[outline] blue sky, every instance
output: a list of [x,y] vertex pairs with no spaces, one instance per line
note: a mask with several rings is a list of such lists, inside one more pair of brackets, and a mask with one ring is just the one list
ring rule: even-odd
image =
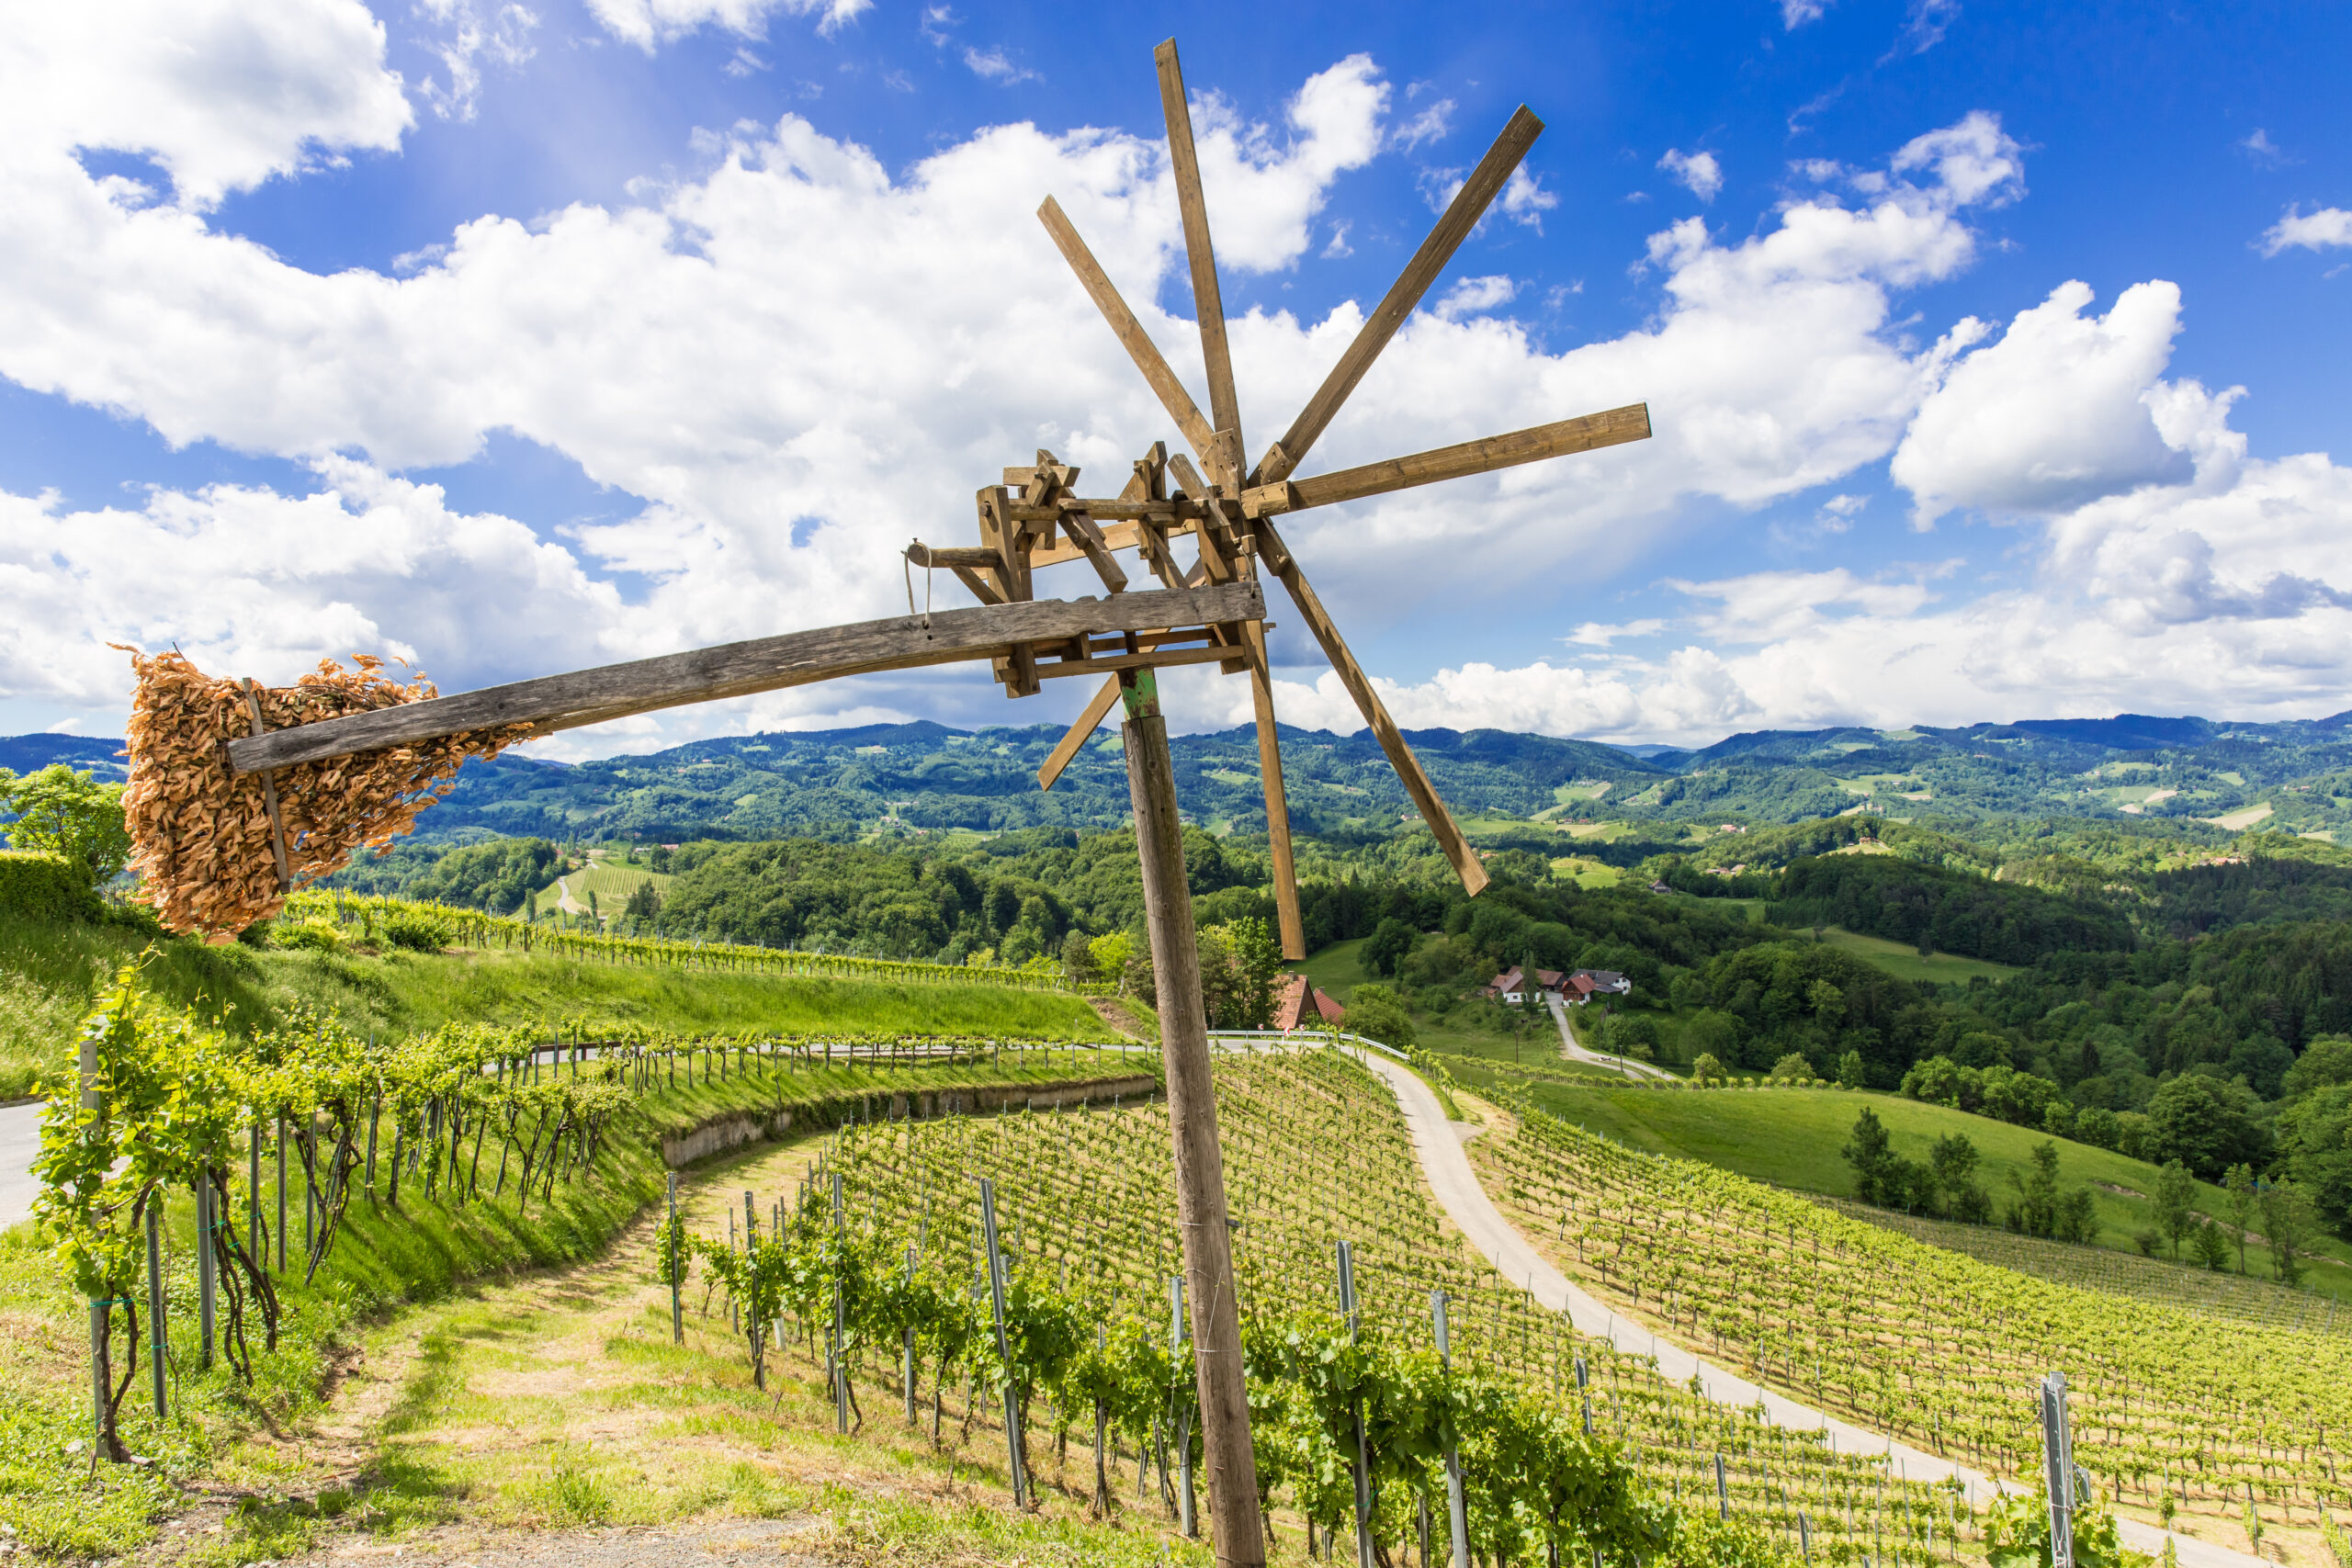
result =
[[[2010,7],[1951,2],[1388,8],[901,6],[845,0],[453,0],[142,6],[37,15],[0,54],[0,732],[119,728],[129,672],[107,642],[183,647],[206,669],[284,682],[326,655],[406,653],[449,689],[866,615],[903,605],[902,543],[964,541],[971,488],[1042,444],[1103,472],[1171,433],[1031,216],[1056,193],[1204,403],[1149,51],[1169,34],[1183,46],[1251,449],[1279,432],[1516,104],[1548,122],[1526,170],[1334,426],[1309,471],[1646,400],[1655,441],[1298,518],[1292,540],[1403,723],[1502,726],[1623,740],[1705,740],[1736,728],[2156,711],[2273,718],[2352,708],[2352,486],[2341,366],[2352,360],[2352,125],[2337,81],[2352,23],[2340,8]],[[580,756],[733,730],[919,716],[967,724],[1066,717],[1080,692],[1009,705],[980,679],[930,671],[650,717],[548,743]],[[1283,716],[1352,729],[1352,709],[1276,598]],[[1217,728],[1247,716],[1242,682],[1191,671],[1170,682],[1182,722]]]

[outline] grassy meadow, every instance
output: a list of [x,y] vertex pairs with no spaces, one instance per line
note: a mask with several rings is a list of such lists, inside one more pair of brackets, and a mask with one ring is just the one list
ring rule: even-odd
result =
[[379,955],[209,946],[188,938],[153,939],[121,926],[16,921],[0,927],[0,1100],[29,1094],[41,1069],[65,1064],[75,1027],[107,978],[125,963],[142,962],[153,989],[176,1004],[266,1027],[298,1006],[332,1009],[362,1032],[425,1031],[451,1021],[520,1022],[542,1019],[584,1020],[592,1029],[641,1028],[679,1032],[756,1031],[798,1033],[829,1030],[991,1034],[1071,1041],[1104,1038],[1102,1020],[1080,998],[977,985],[894,985],[834,978],[763,976],[595,962],[549,954],[467,951],[424,953],[390,950]]

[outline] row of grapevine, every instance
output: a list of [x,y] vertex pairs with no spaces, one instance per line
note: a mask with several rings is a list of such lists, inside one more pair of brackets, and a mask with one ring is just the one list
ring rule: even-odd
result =
[[[750,1078],[760,1086],[752,1102],[786,1103],[796,1074],[838,1084],[831,1067],[970,1068],[1018,1078],[1070,1068],[1099,1053],[1064,1044],[952,1037],[681,1036],[641,1032],[590,1041],[580,1027],[454,1025],[391,1041],[366,1040],[329,1015],[298,1014],[282,1029],[239,1034],[164,1004],[144,991],[134,965],[126,967],[82,1026],[75,1077],[52,1086],[33,1170],[41,1186],[33,1208],[58,1258],[91,1304],[95,1421],[101,1450],[124,1460],[119,1412],[163,1333],[154,1317],[160,1226],[166,1203],[194,1198],[203,1308],[199,1359],[220,1354],[236,1378],[253,1382],[254,1354],[277,1348],[288,1277],[308,1284],[345,1238],[351,1205],[495,1206],[515,1218],[551,1202],[560,1186],[594,1180],[616,1135],[649,1139],[656,1124],[632,1113],[648,1096]],[[1154,1055],[1105,1052],[1114,1075],[1153,1071]],[[928,1071],[892,1083],[940,1082]]]
[[[1479,1539],[1508,1557],[1570,1540],[1575,1505],[1552,1520],[1544,1489],[1566,1475],[1624,1477],[1627,1515],[1602,1505],[1595,1519],[1630,1517],[1654,1504],[1732,1516],[1778,1551],[1916,1562],[1983,1536],[1972,1500],[1765,1422],[1758,1412],[1723,1410],[1658,1379],[1650,1363],[1576,1334],[1466,1251],[1426,1195],[1395,1100],[1375,1078],[1335,1051],[1312,1049],[1221,1055],[1216,1069],[1240,1302],[1261,1419],[1263,1479],[1324,1531],[1353,1528],[1349,1444],[1330,1436],[1335,1397],[1367,1400],[1367,1450],[1379,1493],[1374,1529],[1386,1545],[1410,1538],[1437,1482],[1428,1433],[1451,1429],[1487,1477]],[[771,1211],[772,1264],[797,1282],[771,1302],[845,1361],[908,1388],[902,1336],[911,1327],[935,1391],[961,1371],[1048,1392],[1063,1422],[1102,1399],[1110,1450],[1152,1450],[1182,1429],[1191,1382],[1169,1334],[1170,1280],[1180,1267],[1164,1109],[871,1124],[843,1130],[809,1196]],[[978,1196],[982,1179],[993,1185],[1003,1247],[1010,1355],[993,1372],[987,1238]],[[715,1261],[741,1244],[680,1236],[669,1257],[700,1256],[719,1289],[752,1287]],[[1544,1432],[1518,1471],[1521,1438],[1471,1438],[1464,1405],[1484,1399],[1498,1431]],[[1454,1365],[1439,1371],[1430,1315],[1433,1290],[1449,1301]],[[1333,1249],[1344,1238],[1354,1255],[1355,1298],[1342,1299]],[[1612,1555],[1628,1539],[1596,1522],[1576,1539]],[[842,1338],[832,1340],[831,1292],[845,1302]],[[838,1232],[830,1200],[833,1177],[843,1196]],[[752,1310],[744,1331],[776,1324]]]
[[2049,1367],[2064,1367],[2075,1393],[2076,1459],[2115,1492],[2168,1517],[2177,1507],[2233,1516],[2250,1506],[2282,1523],[2315,1526],[2327,1508],[2352,1506],[2336,1458],[2352,1426],[2352,1338],[2331,1332],[2244,1324],[2169,1304],[2051,1282],[1928,1245],[1711,1166],[1634,1151],[1524,1105],[1511,1135],[1470,1145],[1482,1179],[1513,1222],[1591,1290],[1671,1337],[1739,1363],[1749,1376],[1894,1435],[1998,1472],[2030,1473],[2041,1450],[2031,1390]]
[[366,934],[422,915],[442,924],[457,943],[484,949],[548,953],[606,963],[673,966],[756,976],[846,978],[905,984],[963,984],[1072,995],[1109,995],[1111,987],[1073,983],[1055,965],[1017,968],[945,965],[707,941],[621,935],[570,931],[466,908],[315,888],[291,895],[280,919],[293,923],[320,919]]

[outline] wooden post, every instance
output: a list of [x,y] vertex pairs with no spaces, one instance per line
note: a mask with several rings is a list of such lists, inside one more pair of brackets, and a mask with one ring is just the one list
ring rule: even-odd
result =
[[200,1172],[197,1181],[199,1331],[199,1369],[209,1371],[212,1363],[216,1336],[217,1303],[217,1280],[216,1234],[223,1224],[208,1173]]
[[[1351,1420],[1356,1451],[1352,1467],[1359,1568],[1374,1568],[1372,1518],[1374,1503],[1370,1482],[1367,1442],[1361,1393],[1351,1397]],[[1352,1341],[1360,1332],[1360,1315],[1355,1290],[1351,1244],[1343,1238],[1337,1242],[1338,1280],[1341,1307]]]
[[[1466,1506],[1458,1448],[1451,1433],[1445,1443],[1444,1461],[1448,1495],[1448,1507],[1453,1568],[1472,1568],[1466,1521]],[[1450,1337],[1445,1292],[1442,1288],[1432,1290],[1430,1294],[1434,1336],[1442,1369],[1450,1371]]]
[[[683,1344],[683,1325],[681,1286],[673,1271],[671,1280],[672,1312],[674,1344]],[[675,1227],[677,1217],[677,1174],[673,1171],[667,1174],[668,1217],[671,1226]]]
[[[103,1452],[107,1427],[108,1348],[111,1301],[96,1300],[88,1303],[94,1410],[93,1443]],[[104,1117],[103,1102],[97,1088],[99,1069],[97,1039],[86,1033],[79,1043],[79,1067],[83,1108],[96,1119]],[[90,1197],[96,1199],[96,1188],[103,1184],[104,1175],[92,1176]]]
[[1001,1364],[1008,1371],[1003,1391],[1004,1427],[1008,1448],[1008,1468],[1016,1507],[1026,1504],[1027,1491],[1021,1450],[1019,1398],[1011,1371],[1011,1355],[1005,1323],[1004,1281],[1000,1251],[992,1180],[983,1178],[979,1182],[986,1257],[985,1261],[991,1304],[993,1325]]
[[1124,739],[1137,837],[1147,921],[1155,965],[1175,1176],[1216,1558],[1219,1565],[1262,1565],[1265,1548],[1245,1388],[1225,1193],[1195,933],[1185,871],[1170,753],[1153,675],[1148,669],[1123,674]]
[[161,1228],[162,1189],[151,1192],[145,1213],[145,1241],[152,1384],[154,1411],[159,1420],[167,1416],[165,1369],[166,1338],[164,1319],[164,1290],[162,1273]]

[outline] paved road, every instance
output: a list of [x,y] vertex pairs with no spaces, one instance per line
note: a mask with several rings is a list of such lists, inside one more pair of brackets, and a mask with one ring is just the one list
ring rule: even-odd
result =
[[[1432,1089],[1406,1065],[1363,1051],[1359,1057],[1395,1089],[1425,1176],[1447,1214],[1500,1274],[1524,1284],[1540,1305],[1566,1314],[1580,1334],[1607,1340],[1624,1354],[1653,1357],[1662,1378],[1687,1387],[1695,1376],[1703,1397],[1719,1404],[1750,1409],[1760,1403],[1771,1423],[1794,1430],[1823,1431],[1831,1449],[1845,1453],[1887,1457],[1905,1479],[1932,1482],[1957,1476],[1979,1505],[2001,1486],[1981,1472],[1813,1409],[1714,1365],[1634,1322],[1623,1319],[1566,1278],[1515,1230],[1486,1193],[1462,1145],[1477,1129],[1449,1122]],[[2175,1534],[2170,1537],[2183,1568],[2262,1568],[2263,1559]],[[2123,1541],[2136,1550],[2160,1554],[2167,1533],[2137,1520],[2118,1520]]]
[[39,1188],[28,1168],[39,1148],[39,1122],[44,1107],[42,1101],[0,1108],[0,1229],[29,1217],[33,1199]]
[[1563,1000],[1556,995],[1546,993],[1546,1001],[1562,1038],[1564,1056],[1568,1059],[1600,1066],[1633,1077],[1673,1081],[1675,1076],[1653,1066],[1620,1056],[1596,1053],[1586,1048],[1577,1040]]

